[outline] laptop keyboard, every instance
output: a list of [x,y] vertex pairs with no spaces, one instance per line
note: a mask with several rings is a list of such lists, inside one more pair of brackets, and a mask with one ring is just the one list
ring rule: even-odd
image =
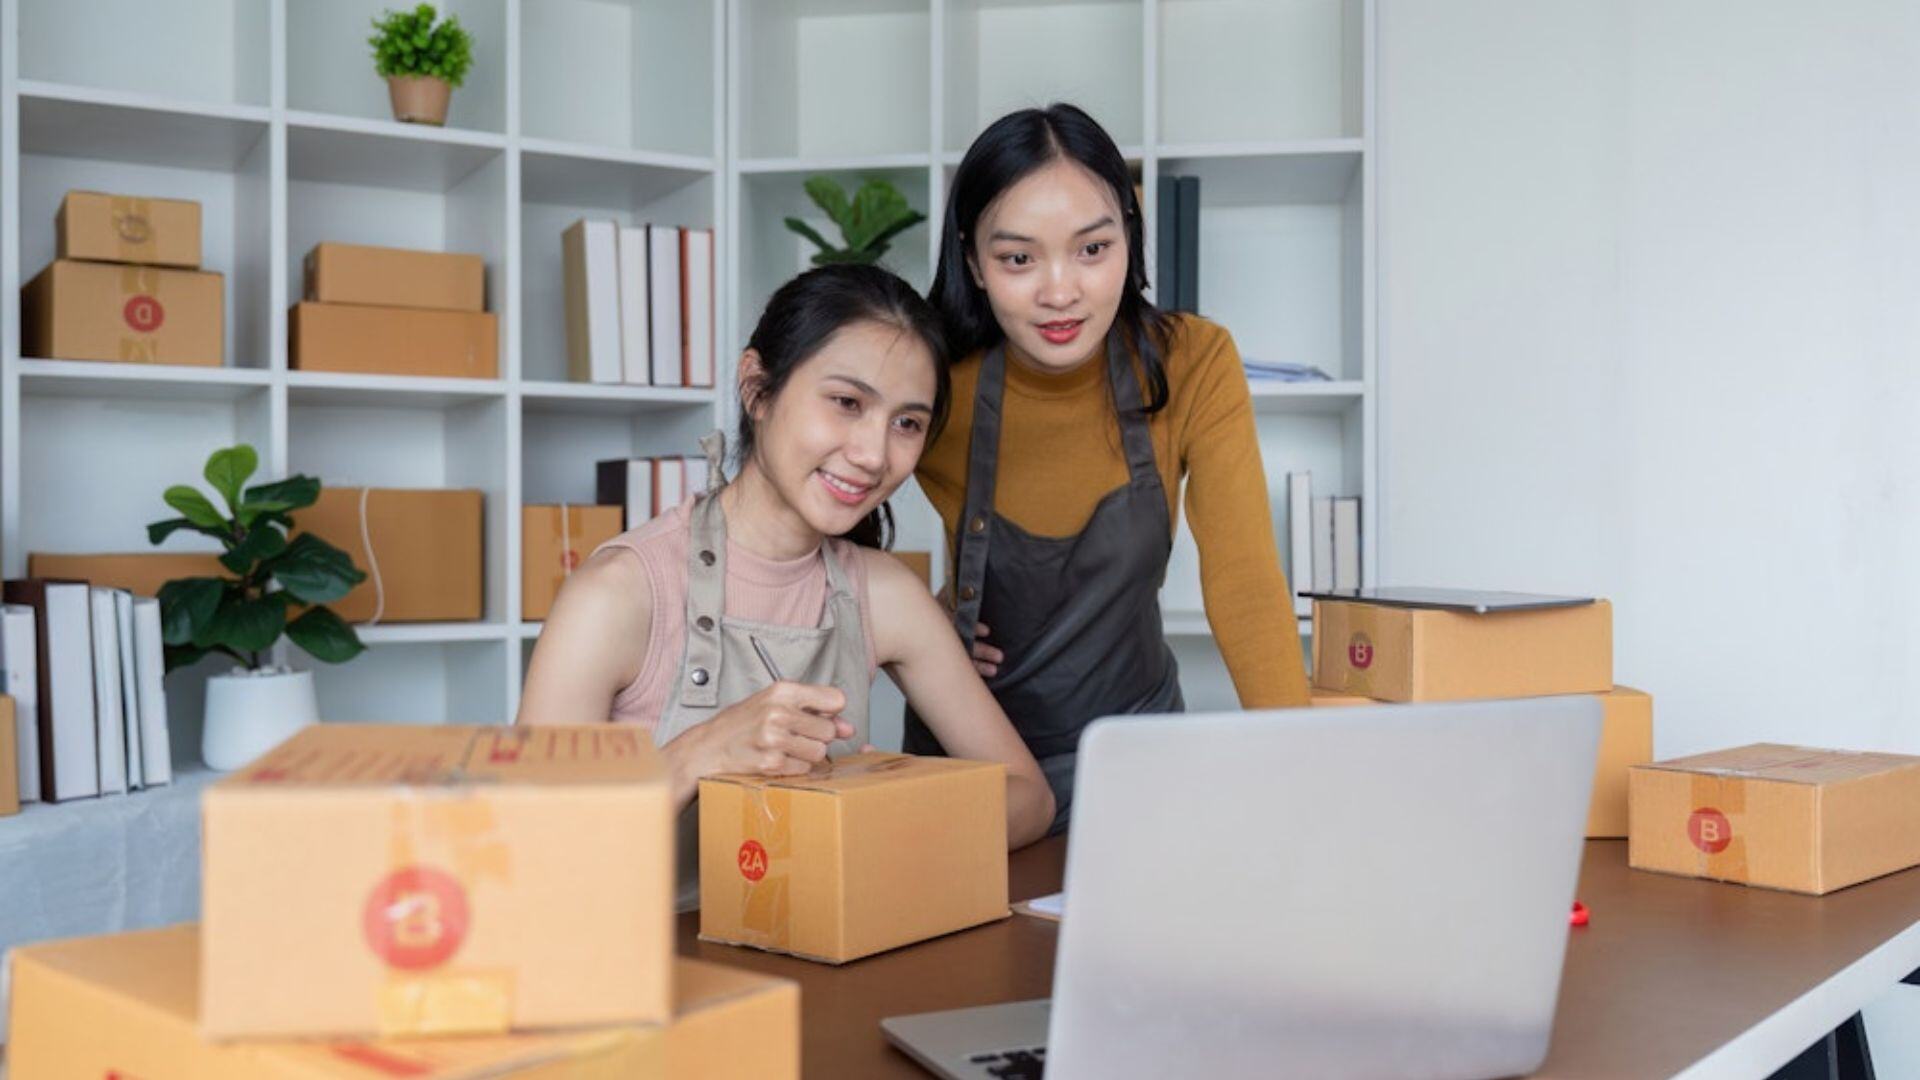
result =
[[1003,1080],[1039,1080],[1044,1074],[1045,1046],[977,1054],[969,1057],[969,1063],[984,1069],[988,1075]]

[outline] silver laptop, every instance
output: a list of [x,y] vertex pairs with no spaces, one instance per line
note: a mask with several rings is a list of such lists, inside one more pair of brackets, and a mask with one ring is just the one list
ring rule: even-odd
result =
[[1128,1077],[1277,1077],[1480,1078],[1531,1073],[1546,1057],[1581,853],[1602,710],[1594,697],[1573,696],[1502,701],[1104,719],[1083,736],[1052,999],[891,1018],[881,1024],[890,1040],[934,1073],[951,1078],[1039,1076],[1055,1080]]

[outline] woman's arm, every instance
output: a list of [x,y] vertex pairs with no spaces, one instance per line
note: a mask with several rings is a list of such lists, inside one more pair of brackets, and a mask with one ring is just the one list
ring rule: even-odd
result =
[[905,566],[883,552],[864,548],[877,657],[943,746],[954,757],[1006,764],[1008,848],[1019,848],[1044,836],[1056,812],[1052,792],[1030,752],[974,669],[948,619],[922,581]]

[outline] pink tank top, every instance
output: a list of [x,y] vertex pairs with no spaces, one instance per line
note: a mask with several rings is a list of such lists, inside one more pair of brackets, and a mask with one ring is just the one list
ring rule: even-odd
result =
[[[686,638],[687,568],[691,499],[644,524],[603,543],[600,548],[620,548],[634,553],[644,569],[653,602],[648,651],[637,677],[617,694],[611,707],[611,722],[644,724],[650,731],[665,711],[668,694],[681,664]],[[813,627],[820,624],[827,596],[826,565],[819,551],[795,560],[769,560],[750,553],[729,539],[726,556],[725,616],[782,625]],[[839,538],[828,538],[858,600],[863,634],[867,644],[869,680],[878,672],[865,566],[857,545]]]

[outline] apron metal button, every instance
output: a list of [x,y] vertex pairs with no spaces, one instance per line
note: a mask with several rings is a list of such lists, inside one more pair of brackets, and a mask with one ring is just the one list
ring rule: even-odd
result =
[[696,624],[699,629],[704,632],[710,632],[714,626],[713,618],[703,615],[696,620]]
[[714,552],[710,550],[703,550],[699,553],[699,557],[703,565],[710,566],[714,565],[716,561],[716,557]]
[[705,686],[709,680],[709,674],[707,670],[703,668],[694,668],[689,676],[690,680],[695,686]]
[[969,530],[976,535],[984,532],[987,524],[984,517],[975,517],[969,524]]
[[976,597],[977,593],[974,587],[970,586],[964,586],[960,591],[960,596],[963,601],[971,601]]

